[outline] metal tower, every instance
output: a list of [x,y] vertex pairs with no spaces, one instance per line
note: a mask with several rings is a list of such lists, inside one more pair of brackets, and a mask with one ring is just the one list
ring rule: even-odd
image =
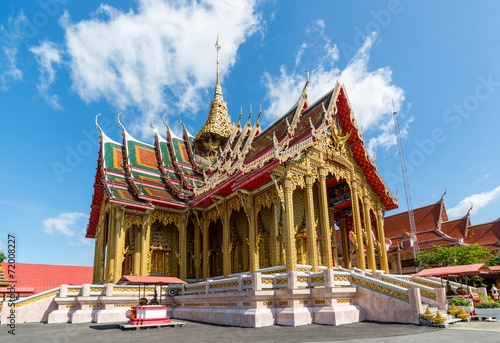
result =
[[[393,114],[397,138],[403,178],[407,204],[410,226],[412,236],[414,257],[415,257],[420,250],[418,244],[415,222],[412,204],[410,189],[407,170],[401,138],[397,116],[397,113],[394,108],[394,101],[393,103]],[[418,272],[418,266],[416,266],[417,270]]]

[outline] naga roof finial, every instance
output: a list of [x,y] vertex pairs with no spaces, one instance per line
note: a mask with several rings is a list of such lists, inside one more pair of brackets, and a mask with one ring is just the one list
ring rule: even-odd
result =
[[441,201],[443,201],[444,197],[447,193],[447,188],[448,187],[444,186],[445,190],[443,194],[442,193]]
[[469,216],[471,211],[473,208],[473,203],[472,202],[470,203],[471,205],[467,213],[467,218]]
[[242,106],[240,106],[240,115],[238,119],[237,124],[238,126],[240,124],[240,120],[241,120],[243,112],[242,114]]
[[95,120],[96,130],[97,128],[100,132],[100,136],[101,136],[103,132],[101,128],[98,124],[97,118],[102,114],[100,113],[96,116]]
[[303,70],[307,73],[307,79],[306,83],[302,92],[302,98],[303,96],[306,100],[307,98],[306,88],[307,88],[309,84],[309,72],[307,70]]
[[259,105],[260,107],[259,112],[256,122],[259,122],[260,117],[262,113],[262,107],[260,102],[259,101]]

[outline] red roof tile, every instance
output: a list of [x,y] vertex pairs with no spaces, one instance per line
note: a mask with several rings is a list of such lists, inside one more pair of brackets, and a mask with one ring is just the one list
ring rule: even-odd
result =
[[441,231],[447,235],[453,238],[463,238],[465,235],[465,231],[467,227],[468,221],[469,223],[469,219],[467,216],[465,217],[454,220],[441,223]]
[[500,239],[500,221],[498,220],[493,222],[470,226],[468,230],[468,234],[465,240],[466,243],[471,244],[475,243],[480,244],[484,244],[488,243],[492,244],[497,243]]
[[16,263],[15,272],[15,279],[10,279],[7,271],[8,264],[4,262],[3,265],[6,279],[10,281],[17,281],[16,287],[31,287],[35,289],[34,295],[35,294],[58,287],[62,284],[73,285],[81,285],[87,283],[92,283],[93,267],[54,265],[33,264],[21,263]]
[[[415,209],[414,210],[414,215],[417,232],[429,230],[437,227],[441,208],[441,202],[437,202],[437,203]],[[385,236],[391,239],[400,237],[403,234],[403,230],[409,233],[411,232],[408,214],[408,211],[385,217],[384,222],[384,226]],[[448,220],[444,206],[443,207],[443,220]]]

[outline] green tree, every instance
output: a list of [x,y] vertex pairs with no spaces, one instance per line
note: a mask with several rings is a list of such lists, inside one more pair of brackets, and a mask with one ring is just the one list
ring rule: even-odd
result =
[[5,254],[2,252],[0,252],[0,263],[1,263],[7,258]]
[[484,259],[491,255],[488,249],[477,244],[474,244],[466,246],[452,246],[448,247],[434,246],[434,249],[430,250],[423,250],[418,253],[415,259],[415,263],[426,268],[441,267],[472,264],[485,263]]
[[495,256],[491,258],[487,263],[488,266],[499,266],[500,264],[500,256]]

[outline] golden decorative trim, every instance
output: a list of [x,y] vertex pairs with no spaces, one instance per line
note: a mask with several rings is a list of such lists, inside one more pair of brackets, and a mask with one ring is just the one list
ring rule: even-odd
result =
[[409,298],[408,295],[394,290],[389,289],[389,288],[377,285],[367,281],[361,279],[357,277],[353,276],[353,280],[355,283],[370,289],[372,289],[379,292],[384,293],[404,301],[409,302]]
[[313,283],[320,282],[324,282],[324,277],[322,276],[320,277],[315,277],[311,278],[311,282]]
[[304,305],[308,304],[308,300],[300,300],[299,303],[300,304]]
[[347,276],[334,276],[334,281],[347,281],[347,282],[349,281],[349,277]]
[[273,302],[271,301],[267,301],[269,302],[263,302],[263,306],[272,306],[273,304]]
[[43,300],[47,298],[57,296],[59,293],[59,291],[55,291],[35,298],[24,301],[20,303],[15,304],[14,306],[10,307],[10,309],[15,309],[32,303]]
[[351,303],[352,301],[352,299],[337,299],[337,303]]
[[325,304],[325,300],[315,300],[315,304]]
[[220,307],[237,306],[237,303],[209,303],[209,306]]
[[244,280],[244,285],[251,285],[252,284],[252,280]]
[[77,305],[66,305],[66,308],[71,309],[77,308]]
[[252,304],[249,302],[243,302],[243,306],[249,306]]
[[271,279],[261,279],[261,283],[264,284],[273,284],[273,280]]
[[288,301],[279,301],[279,305],[285,306],[288,305]]
[[185,303],[184,306],[187,307],[203,307],[206,305],[203,303]]
[[210,284],[210,288],[218,288],[231,287],[238,286],[238,282],[229,282],[225,283],[215,284]]

